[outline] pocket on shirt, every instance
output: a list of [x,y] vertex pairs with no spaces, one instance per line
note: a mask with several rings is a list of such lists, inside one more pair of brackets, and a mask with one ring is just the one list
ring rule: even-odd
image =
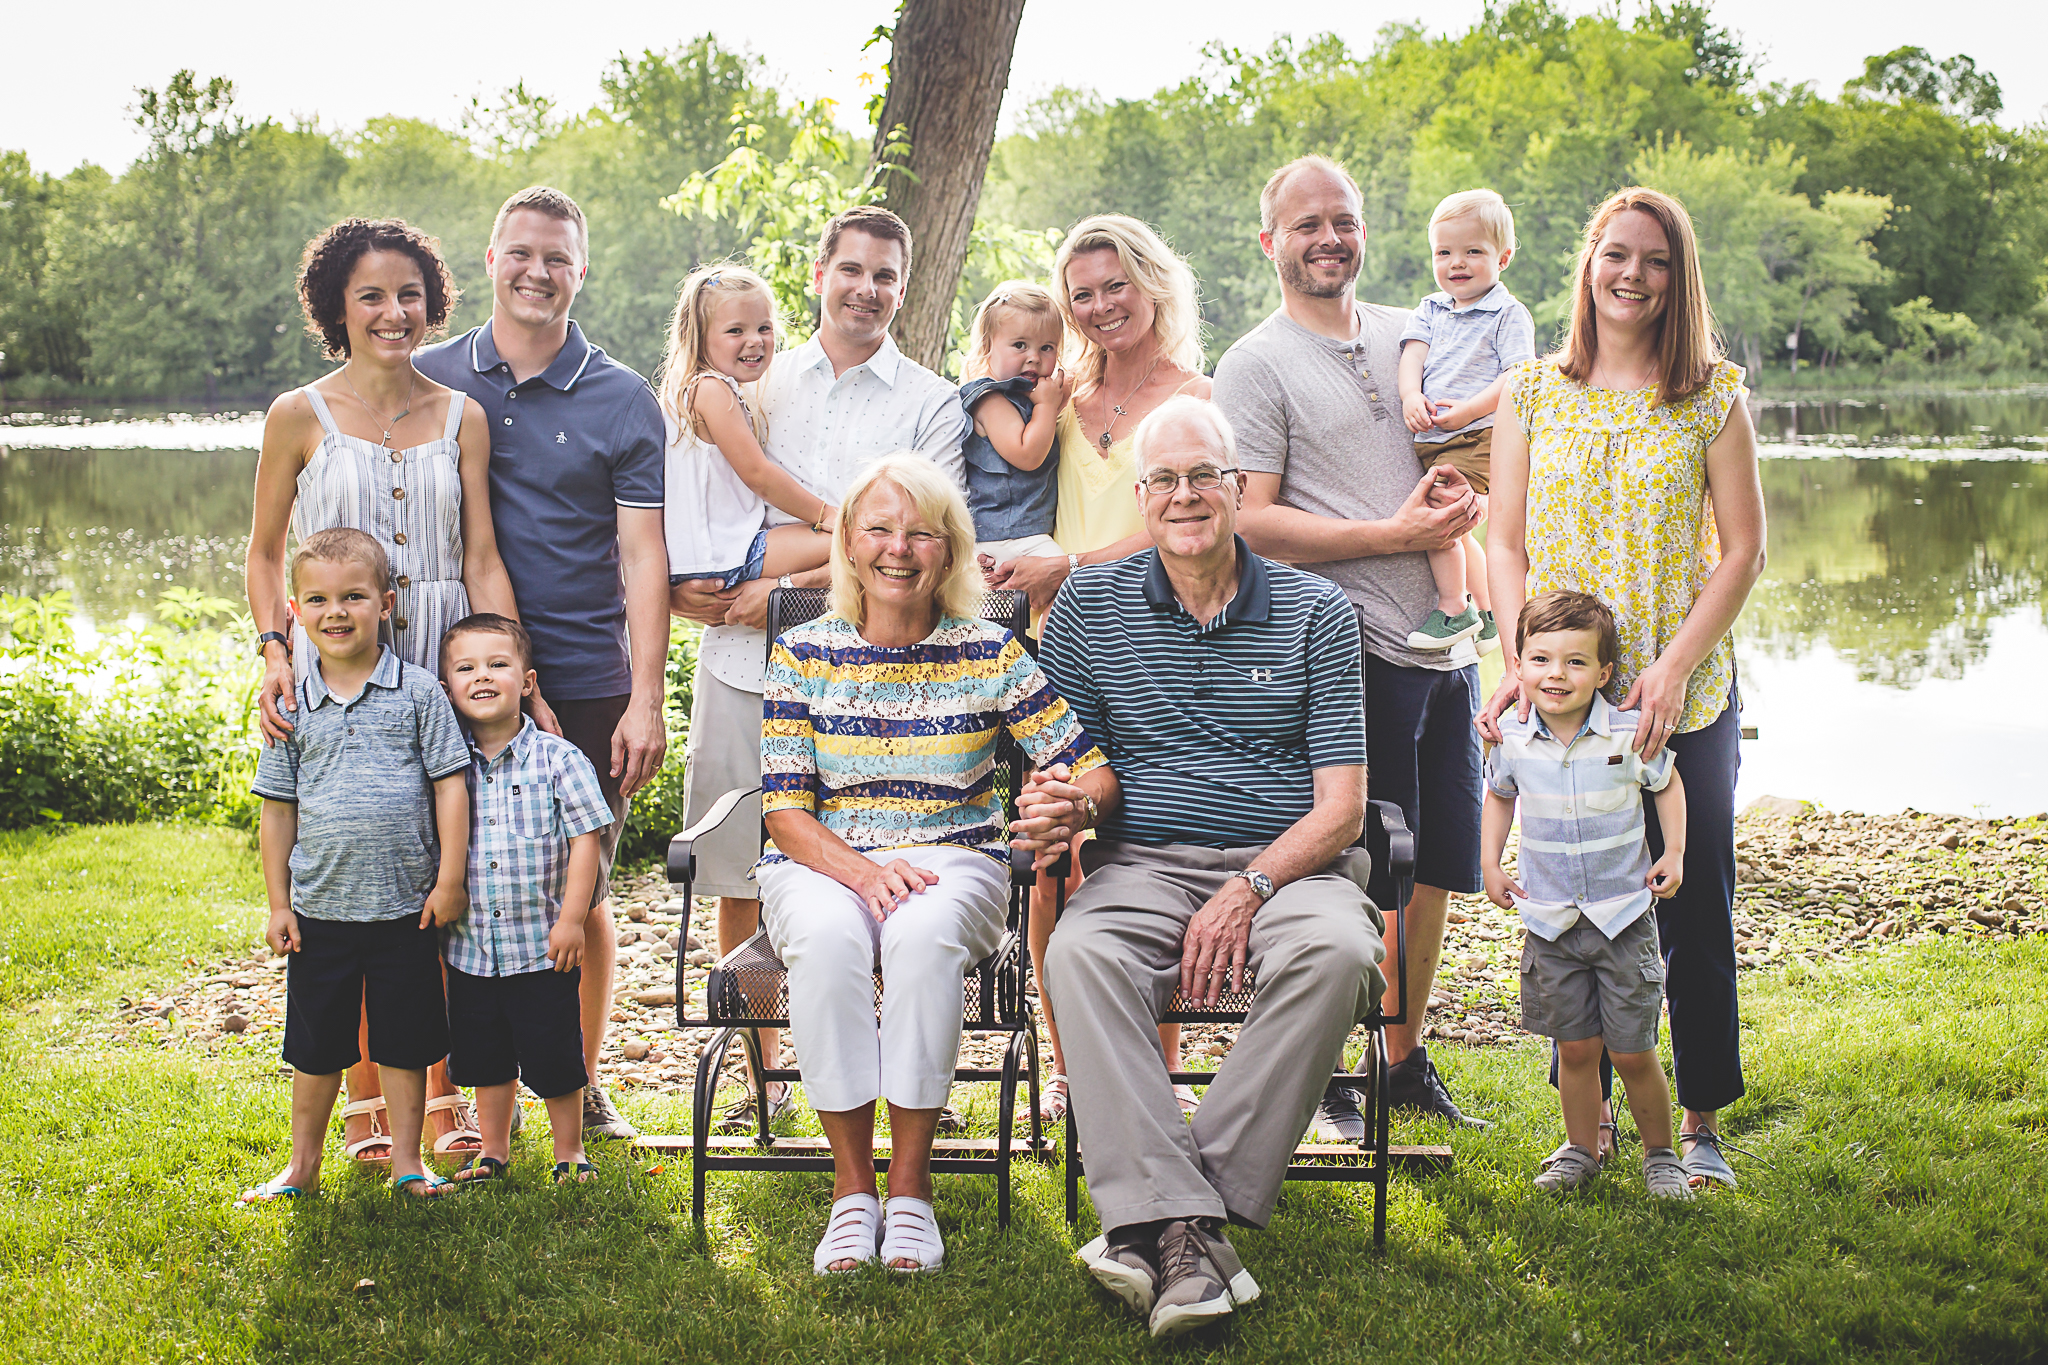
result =
[[1579,798],[1588,811],[1601,814],[1611,814],[1641,803],[1641,792],[1639,788],[1629,785],[1600,789],[1584,793]]
[[546,782],[522,783],[515,790],[513,820],[514,829],[522,838],[539,839],[549,837],[554,830],[554,804],[552,787]]

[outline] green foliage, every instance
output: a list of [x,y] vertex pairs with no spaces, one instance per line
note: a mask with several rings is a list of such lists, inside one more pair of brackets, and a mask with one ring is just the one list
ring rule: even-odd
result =
[[[0,747],[0,828],[112,822],[181,816],[248,824],[253,809],[248,787],[255,761],[252,696],[259,673],[253,660],[253,631],[232,602],[173,588],[159,605],[159,623],[85,644],[78,641],[65,591],[34,599],[0,593]],[[224,630],[209,625],[223,616],[231,622]]]

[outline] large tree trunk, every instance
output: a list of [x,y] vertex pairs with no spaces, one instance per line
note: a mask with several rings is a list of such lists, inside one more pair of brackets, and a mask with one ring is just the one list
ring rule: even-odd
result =
[[905,300],[892,329],[899,347],[914,360],[938,371],[944,358],[954,300],[984,179],[1025,0],[903,0],[894,25],[886,98],[876,131],[874,158],[879,161],[892,129],[903,126],[911,149],[906,165],[915,177],[886,175],[886,205],[907,221],[915,250]]

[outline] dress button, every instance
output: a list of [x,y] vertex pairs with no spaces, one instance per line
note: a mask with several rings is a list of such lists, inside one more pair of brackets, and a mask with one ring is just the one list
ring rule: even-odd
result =
[[503,417],[503,424],[508,426],[513,424],[513,419],[509,416]]
[[403,459],[403,455],[401,451],[394,450],[390,452],[390,457],[393,463],[401,463]]
[[395,544],[404,545],[407,541],[407,535],[403,532],[395,532],[393,538]]

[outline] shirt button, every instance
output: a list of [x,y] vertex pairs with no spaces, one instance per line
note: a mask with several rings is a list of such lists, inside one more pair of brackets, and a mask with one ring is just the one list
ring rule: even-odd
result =
[[498,868],[498,862],[494,860],[488,863],[489,869],[494,870]]
[[503,417],[503,424],[508,426],[513,424],[513,419],[509,416]]
[[488,783],[493,783],[495,780],[494,776],[487,776],[485,780]]
[[393,620],[394,628],[398,630],[403,630],[408,628],[408,622],[406,618],[398,617]]
[[403,459],[402,451],[392,450],[390,456],[393,463],[401,463]]
[[512,399],[516,399],[518,395],[518,391],[516,389],[508,392],[508,398]]
[[497,824],[495,817],[489,817],[487,823],[493,827]]
[[407,535],[403,532],[395,532],[393,538],[395,544],[404,545],[407,541]]
[[397,500],[402,500],[405,496],[405,491],[402,487],[393,489],[392,496]]
[[409,587],[410,583],[409,575],[400,575],[396,581],[398,587],[403,588]]
[[354,727],[351,726],[346,728],[346,733],[352,736],[355,732]]
[[[493,914],[493,918],[497,918],[501,917],[501,912],[495,910],[491,913]],[[492,865],[495,867],[495,864]]]

